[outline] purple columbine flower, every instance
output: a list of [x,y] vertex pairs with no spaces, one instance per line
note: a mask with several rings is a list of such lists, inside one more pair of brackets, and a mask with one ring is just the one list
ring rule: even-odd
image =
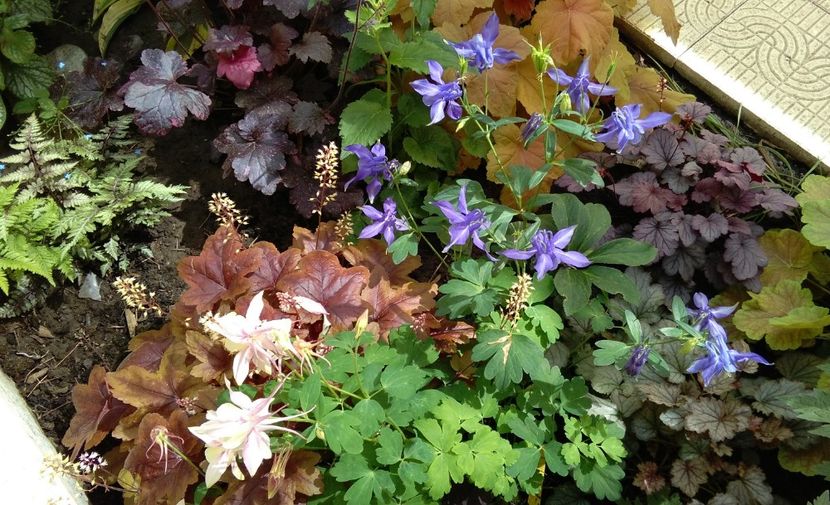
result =
[[504,64],[521,59],[514,51],[501,48],[494,48],[493,46],[499,33],[499,19],[494,12],[488,19],[481,32],[476,34],[470,39],[466,41],[457,43],[449,42],[459,56],[466,59],[481,72],[485,70],[493,67],[495,63]]
[[710,336],[716,336],[722,339],[726,339],[727,335],[725,329],[715,320],[725,318],[732,314],[736,309],[738,305],[736,304],[730,307],[726,306],[714,307],[709,307],[709,300],[707,296],[700,292],[693,294],[693,299],[696,309],[687,309],[690,316],[695,317],[695,322],[694,327],[699,331],[707,330]]
[[547,72],[550,78],[562,86],[567,86],[566,91],[570,98],[571,102],[574,106],[575,110],[583,114],[587,113],[590,109],[590,100],[588,95],[592,94],[596,96],[609,96],[613,95],[617,92],[616,88],[606,85],[592,82],[589,67],[589,62],[590,58],[586,57],[581,64],[573,78],[560,69],[552,69]]
[[454,245],[465,245],[471,238],[475,246],[486,253],[487,257],[493,259],[479,235],[480,231],[488,228],[490,224],[483,211],[478,209],[468,210],[466,198],[466,186],[462,186],[459,193],[457,208],[453,207],[449,202],[440,200],[432,203],[444,214],[450,224],[449,230],[450,240],[442,252],[446,253]]
[[664,112],[654,112],[643,119],[639,119],[641,108],[641,104],[631,104],[617,108],[605,122],[603,126],[605,131],[596,136],[597,140],[606,144],[620,153],[629,144],[637,145],[642,139],[646,128],[653,128],[665,124],[671,119],[672,115]]
[[536,261],[534,266],[538,279],[542,279],[547,272],[555,270],[562,263],[579,268],[584,268],[591,264],[590,260],[580,252],[563,250],[571,242],[576,225],[554,232],[547,230],[538,230],[531,240],[531,247],[526,250],[508,249],[501,253],[508,258],[519,260],[526,260],[536,256]]
[[462,113],[462,108],[458,101],[464,95],[458,80],[445,83],[442,78],[443,68],[437,61],[428,60],[429,78],[416,80],[411,83],[413,89],[422,96],[422,102],[430,108],[430,125],[438,123],[446,116],[453,120],[458,120]]
[[738,369],[738,364],[748,361],[753,361],[767,365],[771,365],[768,361],[758,354],[751,352],[739,352],[733,349],[729,348],[725,332],[723,335],[710,333],[705,344],[707,351],[706,355],[693,362],[687,370],[688,373],[694,373],[701,372],[705,387],[716,377],[723,373],[735,373]]
[[624,367],[624,369],[630,376],[638,376],[648,359],[650,352],[650,348],[639,345],[638,344],[633,350],[631,355]]
[[360,180],[364,181],[369,180],[366,190],[370,203],[373,203],[375,198],[381,189],[383,180],[387,181],[391,180],[391,175],[390,164],[386,156],[386,151],[384,146],[378,141],[370,150],[363,145],[353,144],[345,147],[344,149],[357,155],[358,157],[358,169],[355,175],[350,180],[345,183],[344,188],[348,189],[351,184]]
[[362,230],[359,236],[360,239],[372,238],[381,234],[389,246],[395,239],[395,231],[406,231],[410,229],[408,223],[404,219],[397,217],[397,207],[395,201],[391,198],[387,198],[383,204],[383,213],[371,206],[362,206],[358,208],[373,222]]

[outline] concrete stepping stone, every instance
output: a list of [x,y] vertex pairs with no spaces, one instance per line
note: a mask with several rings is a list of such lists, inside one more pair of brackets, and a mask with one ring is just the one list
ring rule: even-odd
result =
[[676,45],[664,34],[659,19],[650,13],[645,0],[638,0],[635,9],[619,21],[620,29],[664,64],[674,69],[736,115],[740,108],[741,120],[786,149],[809,166],[818,161],[827,169],[830,165],[830,0],[673,0],[682,29]]
[[47,473],[43,472],[45,460],[59,455],[53,445],[46,437],[32,412],[18,391],[14,382],[0,370],[0,424],[3,430],[3,456],[0,460],[0,503],[11,505],[89,505],[88,499],[76,481],[65,475],[52,478]]

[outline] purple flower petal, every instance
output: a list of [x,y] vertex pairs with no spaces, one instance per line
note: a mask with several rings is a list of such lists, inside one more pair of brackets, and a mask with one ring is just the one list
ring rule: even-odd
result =
[[531,258],[537,253],[532,249],[526,250],[508,249],[501,252],[501,254],[508,258],[516,260],[526,260]]
[[556,257],[563,263],[577,268],[585,268],[591,264],[590,260],[583,254],[577,251],[564,251],[556,253]]

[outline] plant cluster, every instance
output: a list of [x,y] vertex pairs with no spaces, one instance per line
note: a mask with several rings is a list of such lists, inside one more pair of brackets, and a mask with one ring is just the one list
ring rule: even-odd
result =
[[[16,99],[29,99],[48,95],[48,89],[55,76],[54,70],[44,57],[36,54],[36,41],[33,35],[27,28],[34,23],[49,22],[52,18],[52,3],[48,0],[3,0],[0,4],[0,91],[7,91]],[[9,105],[14,106],[15,102],[6,94],[6,100],[0,99],[0,129],[6,123]]]
[[72,139],[57,140],[45,134],[37,117],[33,114],[26,121],[9,146],[16,152],[2,159],[0,211],[4,214],[0,230],[0,291],[10,299],[3,313],[14,314],[17,301],[29,303],[31,288],[30,278],[21,284],[21,280],[32,274],[55,285],[55,273],[72,280],[83,272],[96,270],[103,275],[112,269],[124,270],[127,265],[130,246],[121,239],[126,231],[155,225],[169,213],[165,210],[182,199],[185,187],[169,186],[138,177],[137,170],[146,160],[141,147],[129,134],[129,118],[116,119],[95,133]]

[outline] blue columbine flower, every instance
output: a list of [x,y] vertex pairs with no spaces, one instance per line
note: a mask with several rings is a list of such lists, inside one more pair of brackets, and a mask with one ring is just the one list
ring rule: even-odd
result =
[[499,33],[499,21],[497,16],[494,12],[488,19],[480,33],[476,34],[470,39],[466,41],[457,43],[449,43],[455,50],[458,55],[466,59],[481,72],[485,70],[493,67],[495,63],[504,64],[521,59],[514,51],[501,48],[494,48],[493,46]]
[[647,361],[650,353],[650,348],[640,345],[635,346],[629,359],[624,366],[624,370],[633,377],[638,376],[641,372],[643,367]]
[[480,231],[488,229],[490,223],[483,211],[478,209],[468,210],[466,198],[466,186],[462,186],[459,193],[457,208],[453,206],[448,202],[439,200],[432,203],[444,214],[450,224],[449,230],[450,240],[442,252],[446,253],[454,245],[465,245],[471,238],[474,245],[487,254],[488,258],[493,259],[479,235]]
[[345,147],[344,149],[357,155],[358,157],[358,169],[355,175],[350,180],[345,183],[344,188],[348,189],[351,184],[360,180],[364,181],[369,180],[366,190],[370,203],[373,203],[375,198],[381,189],[383,180],[387,181],[391,180],[391,171],[385,148],[379,141],[370,150],[361,145],[353,144]]
[[464,95],[458,80],[445,83],[442,78],[443,68],[437,61],[428,60],[429,78],[416,80],[411,83],[412,88],[422,96],[422,102],[430,108],[430,125],[438,123],[446,116],[453,120],[458,120],[462,113],[462,108],[458,101]]
[[532,136],[534,135],[541,125],[543,120],[543,117],[540,113],[534,112],[523,126],[520,133],[523,142],[527,143]]
[[410,229],[408,224],[404,219],[397,217],[397,207],[395,202],[392,198],[388,198],[384,201],[383,208],[383,213],[371,206],[362,206],[358,208],[373,222],[361,231],[359,238],[364,239],[382,235],[389,246],[395,239],[395,231],[406,231]]
[[737,371],[739,364],[748,361],[753,361],[767,365],[771,365],[764,357],[752,352],[739,352],[733,349],[729,348],[725,333],[723,336],[710,333],[705,344],[707,350],[707,354],[693,362],[687,370],[688,373],[696,373],[701,372],[705,387],[708,386],[713,379],[723,373],[733,373]]
[[724,339],[726,338],[726,330],[715,320],[725,318],[732,314],[737,308],[737,304],[730,307],[725,306],[715,307],[710,307],[708,297],[702,293],[698,292],[693,295],[693,299],[696,309],[687,309],[689,314],[695,319],[694,327],[700,331],[707,330],[710,336],[714,335]]
[[554,233],[549,230],[538,230],[531,240],[531,247],[526,250],[508,249],[501,253],[508,258],[519,260],[526,260],[536,256],[534,268],[536,272],[537,279],[542,279],[547,272],[555,270],[561,263],[583,269],[591,264],[590,260],[580,252],[563,250],[571,241],[576,226],[571,226]]
[[591,75],[589,69],[589,62],[590,58],[586,57],[581,64],[576,73],[573,77],[568,75],[559,68],[548,70],[548,76],[560,85],[567,86],[566,91],[575,109],[579,112],[583,114],[587,113],[590,109],[590,103],[589,94],[597,96],[610,96],[616,93],[617,89],[613,87],[591,81]]
[[597,141],[602,142],[614,149],[620,154],[628,144],[637,145],[642,139],[646,128],[653,128],[667,123],[672,118],[671,114],[660,112],[654,112],[643,119],[639,119],[641,108],[641,104],[631,104],[617,108],[605,122],[603,126],[605,131],[596,136]]

